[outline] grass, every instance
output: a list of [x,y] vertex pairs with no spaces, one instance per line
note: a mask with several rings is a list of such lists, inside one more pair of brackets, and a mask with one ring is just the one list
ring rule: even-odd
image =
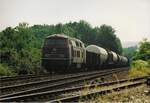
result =
[[[117,92],[113,91],[111,92],[113,93],[109,93],[104,95],[105,94],[101,95],[97,94],[98,95],[94,95],[89,98],[88,97],[82,98],[82,96],[81,97],[79,101],[81,103],[114,103],[112,102],[116,103],[120,102],[119,103],[129,102],[134,103],[150,103],[150,95],[149,97],[150,93],[149,95],[146,95],[145,91],[149,92],[147,91],[150,89],[145,86],[139,86],[141,87],[133,88],[127,88],[122,91]],[[86,88],[81,91],[80,90],[80,95],[82,95],[84,94],[85,96],[88,92],[100,90],[101,88],[102,87],[95,86],[94,90],[92,89]]]
[[11,69],[7,66],[3,64],[0,64],[0,76],[11,76],[16,75],[12,69]]
[[135,60],[137,61],[133,61],[131,65],[131,68],[129,72],[129,76],[131,77],[135,77],[146,76],[150,75],[150,66],[148,62],[147,61],[139,60]]

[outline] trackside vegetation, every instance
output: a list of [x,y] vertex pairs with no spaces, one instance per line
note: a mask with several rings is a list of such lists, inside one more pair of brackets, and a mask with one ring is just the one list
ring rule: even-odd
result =
[[1,76],[5,76],[16,75],[16,73],[9,67],[3,64],[0,64],[0,74]]
[[139,47],[136,52],[134,56],[133,55],[133,59],[131,63],[131,68],[129,72],[129,74],[131,77],[135,77],[144,76],[150,75],[150,41],[146,40],[148,39],[142,39],[144,40],[139,43]]
[[129,72],[130,76],[133,77],[147,76],[150,75],[150,66],[147,61],[141,60],[136,60],[132,62],[131,69]]
[[8,27],[0,32],[0,75],[12,75],[15,73],[16,75],[21,74],[37,74],[45,71],[41,68],[41,59],[40,61],[41,55],[41,48],[45,37],[49,35],[61,33],[63,33],[69,36],[74,37],[79,39],[85,43],[85,45],[92,44],[94,44],[111,50],[117,52],[115,53],[121,54],[122,52],[122,46],[119,38],[117,37],[116,36],[114,28],[108,25],[102,25],[98,27],[93,27],[87,22],[83,20],[82,20],[78,22],[71,22],[64,24],[58,23],[60,24],[52,25],[45,25],[47,24],[41,25],[35,25],[31,26],[30,27],[28,23],[20,23],[15,27]]

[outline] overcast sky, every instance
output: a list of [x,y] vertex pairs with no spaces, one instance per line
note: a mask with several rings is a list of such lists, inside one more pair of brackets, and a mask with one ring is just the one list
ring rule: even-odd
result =
[[20,22],[26,22],[30,24],[30,25],[39,24],[50,24],[65,23],[70,21],[74,21],[85,20],[90,23],[93,27],[102,25],[103,24],[111,25],[116,31],[117,36],[122,40],[120,41],[138,41],[142,40],[142,38],[146,37],[150,39],[150,0],[0,0],[0,30],[2,30],[9,26],[11,26],[15,27]]

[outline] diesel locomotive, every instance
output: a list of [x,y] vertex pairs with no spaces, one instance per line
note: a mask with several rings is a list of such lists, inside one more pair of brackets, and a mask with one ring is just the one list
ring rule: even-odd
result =
[[53,34],[55,35],[48,36],[45,40],[42,51],[42,65],[46,70],[50,72],[53,71],[66,71],[68,68],[73,67],[71,68],[76,67],[76,69],[81,68],[86,64],[86,52],[85,47],[83,42],[77,39],[69,37],[65,35],[59,34]]
[[67,36],[63,34],[55,34],[47,37],[44,42],[42,50],[42,67],[44,67],[48,72],[73,71],[83,71],[87,70],[100,69],[104,67],[121,67],[126,66],[130,63],[127,62],[129,62],[127,58],[118,54],[114,52],[95,45],[88,45],[86,48],[83,42],[78,39]]

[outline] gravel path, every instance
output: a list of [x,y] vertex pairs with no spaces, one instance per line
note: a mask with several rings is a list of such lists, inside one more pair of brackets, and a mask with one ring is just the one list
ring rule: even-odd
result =
[[114,103],[112,102],[117,103],[115,102],[119,103],[117,102],[124,103],[124,102],[127,103],[125,102],[130,103],[150,103],[150,87],[146,86],[147,85],[143,85],[141,86],[136,88],[128,89],[125,90],[120,92],[113,92],[113,93],[101,96],[98,96],[88,101],[88,102],[93,103],[99,103],[97,102],[104,103]]

